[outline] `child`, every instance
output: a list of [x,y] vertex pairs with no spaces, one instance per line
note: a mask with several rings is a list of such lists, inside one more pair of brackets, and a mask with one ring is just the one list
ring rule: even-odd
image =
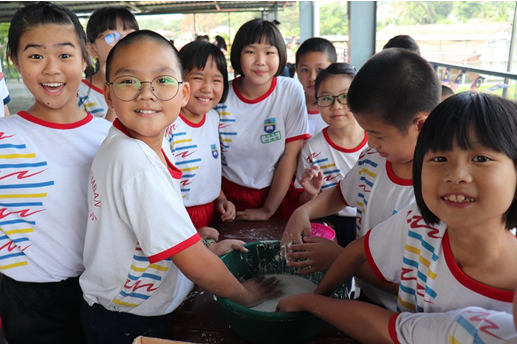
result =
[[256,304],[266,297],[272,297],[275,284],[271,278],[265,282],[256,279],[240,284],[217,257],[203,245],[183,205],[179,184],[181,173],[171,162],[173,158],[164,136],[165,128],[175,120],[181,108],[186,106],[189,98],[189,84],[183,81],[181,65],[174,48],[167,39],[151,31],[144,30],[133,32],[120,41],[109,54],[106,66],[107,82],[104,89],[108,105],[115,111],[117,118],[94,160],[91,169],[88,195],[89,211],[84,253],[85,271],[79,280],[84,293],[82,315],[84,330],[89,343],[131,343],[139,335],[168,338],[172,324],[172,311],[181,304],[192,288],[193,282],[218,296],[227,298],[244,305]]
[[[321,112],[321,117],[328,126],[309,140],[302,149],[298,165],[296,187],[301,188],[300,203],[304,204],[313,198],[322,191],[334,187],[355,164],[361,152],[367,145],[367,136],[347,107],[347,95],[350,84],[357,72],[354,67],[346,63],[334,63],[319,73],[316,79],[315,87],[316,101]],[[348,207],[339,212],[340,217],[334,216],[333,220],[337,234],[338,242],[343,246],[355,238],[355,224],[356,208]]]
[[302,85],[305,93],[305,99],[309,121],[309,134],[313,137],[328,125],[321,117],[319,108],[316,103],[315,82],[317,75],[331,64],[337,62],[337,54],[334,45],[326,39],[318,37],[314,37],[308,39],[301,44],[296,53],[296,61],[295,68],[298,79]]
[[91,16],[88,21],[86,32],[88,41],[88,49],[91,56],[97,59],[98,63],[98,69],[89,82],[84,79],[79,87],[78,98],[79,105],[83,107],[86,111],[97,117],[102,117],[111,121],[115,118],[113,113],[109,111],[108,107],[104,98],[103,91],[105,81],[105,71],[106,61],[108,54],[112,48],[121,38],[134,31],[139,29],[138,23],[132,13],[123,7],[114,7],[110,6],[96,10]]
[[[232,221],[235,217],[235,206],[227,200],[221,189],[221,166],[219,136],[218,130],[219,124],[219,115],[212,107],[225,100],[228,92],[228,76],[225,57],[218,47],[210,43],[202,41],[194,41],[183,47],[179,53],[179,57],[185,74],[185,80],[190,86],[190,97],[186,106],[182,107],[180,114],[166,133],[175,160],[175,164],[183,173],[180,182],[183,200],[194,226],[203,238],[216,241],[219,234],[216,229],[208,226],[214,221],[215,210],[220,213],[222,221]],[[224,240],[218,243],[210,241],[208,248],[218,255],[226,254],[233,249],[238,249],[247,252],[243,246],[244,242],[237,240]]]
[[80,343],[84,341],[80,319],[81,292],[78,279],[84,268],[82,258],[87,211],[87,188],[88,172],[94,156],[108,131],[110,123],[86,113],[77,105],[76,96],[83,72],[88,63],[85,35],[77,16],[65,7],[50,3],[29,4],[17,11],[11,22],[8,38],[8,55],[36,101],[30,108],[13,116],[0,119],[0,237],[0,269],[3,275],[0,291],[0,312],[7,341],[11,343]]
[[412,51],[418,54],[421,54],[420,49],[417,43],[411,36],[405,35],[398,35],[393,37],[383,46],[383,51],[384,49],[395,48],[401,48]]
[[456,93],[449,87],[444,85],[441,86],[442,90],[441,95],[441,99],[442,101],[450,97]]
[[234,70],[240,76],[232,81],[227,101],[216,108],[220,116],[220,131],[222,147],[223,178],[222,187],[226,197],[237,206],[237,220],[267,220],[275,214],[281,218],[288,218],[297,204],[297,195],[291,183],[295,174],[298,155],[305,139],[309,137],[307,129],[306,109],[302,89],[292,78],[276,78],[284,69],[286,61],[286,50],[284,40],[277,27],[271,22],[261,19],[255,19],[244,24],[236,34],[231,51],[231,60]]
[[[440,83],[432,67],[419,55],[404,49],[392,48],[381,51],[368,60],[351,83],[347,98],[349,107],[358,122],[368,135],[369,148],[362,152],[357,163],[336,187],[322,193],[296,210],[286,226],[282,240],[282,245],[292,242],[301,243],[301,236],[308,237],[310,232],[310,219],[320,218],[338,212],[346,206],[357,206],[357,237],[364,236],[369,229],[382,222],[414,201],[414,196],[411,177],[413,154],[418,134],[428,114],[440,101]],[[290,252],[290,258],[310,258],[303,261],[289,263],[294,267],[304,268],[303,273],[311,273],[318,270],[327,270],[341,250],[339,246],[328,240],[316,244],[294,245],[289,250],[301,252]],[[366,290],[365,294],[375,302],[382,303],[390,309],[395,310],[395,297],[378,290],[374,291]],[[369,286],[358,281],[364,291]]]
[[[516,199],[517,177],[517,105],[510,101],[489,94],[462,93],[446,100],[433,110],[422,129],[415,149],[413,174],[416,202],[373,229],[367,234],[349,245],[330,268],[314,293],[327,294],[366,260],[379,278],[400,284],[398,295],[398,310],[424,313],[445,312],[474,305],[490,310],[512,313],[513,290],[517,287],[517,240],[509,230],[517,225]],[[306,304],[307,300],[301,299],[293,302]],[[335,303],[330,307],[338,309],[342,306]],[[292,310],[292,300],[286,302]]]

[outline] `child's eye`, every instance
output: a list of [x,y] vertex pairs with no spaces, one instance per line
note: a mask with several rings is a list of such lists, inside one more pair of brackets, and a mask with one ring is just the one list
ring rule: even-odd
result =
[[486,162],[491,161],[491,159],[485,156],[477,156],[472,159],[475,162]]
[[62,59],[66,59],[71,57],[70,54],[68,54],[64,53],[66,54],[61,54],[59,57]]
[[437,162],[445,162],[448,160],[443,156],[437,156],[432,158],[431,157],[430,161]]
[[302,67],[301,72],[306,73],[308,72],[308,69],[307,68],[303,68]]
[[265,54],[270,55],[272,55],[276,53],[272,51],[269,51]]
[[250,50],[245,50],[244,53],[247,54],[254,54],[254,51]]
[[43,57],[41,55],[37,54],[33,54],[28,57],[31,59],[42,59]]
[[218,83],[222,83],[223,81],[219,79],[215,79],[214,81],[213,79],[213,82]]
[[316,70],[318,74],[325,69],[319,68]]

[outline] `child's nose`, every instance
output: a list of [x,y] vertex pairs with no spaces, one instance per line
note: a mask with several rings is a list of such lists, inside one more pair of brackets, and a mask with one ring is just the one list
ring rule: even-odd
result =
[[60,72],[59,65],[57,60],[51,57],[48,57],[46,60],[45,69],[44,67],[43,73],[47,75],[53,75],[60,74]]
[[139,99],[145,100],[149,99],[154,100],[156,100],[156,95],[155,95],[151,84],[142,82],[141,84],[141,88],[140,93],[138,96]]
[[469,171],[468,167],[461,163],[452,163],[446,172],[445,177],[445,181],[449,183],[457,184],[462,183],[468,183],[472,181],[472,177]]

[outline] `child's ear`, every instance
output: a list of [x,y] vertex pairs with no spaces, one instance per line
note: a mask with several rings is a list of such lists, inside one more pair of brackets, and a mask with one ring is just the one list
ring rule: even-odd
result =
[[89,55],[95,58],[98,58],[99,56],[99,55],[95,47],[92,43],[88,42],[87,45],[87,50]]
[[20,72],[21,74],[20,69],[19,63],[18,59],[11,54],[9,54],[9,57],[13,63],[15,67],[19,74]]
[[425,112],[422,112],[418,114],[414,121],[415,122],[417,131],[420,132],[429,114]]
[[103,89],[104,97],[109,108],[112,109],[113,109],[113,105],[112,98],[114,96],[111,91],[111,87],[106,82]]
[[182,103],[181,107],[185,107],[187,104],[189,100],[190,94],[190,84],[187,82],[185,80],[182,86]]

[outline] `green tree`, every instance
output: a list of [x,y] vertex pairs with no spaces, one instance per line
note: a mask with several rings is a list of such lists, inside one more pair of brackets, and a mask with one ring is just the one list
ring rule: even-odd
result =
[[348,35],[348,26],[347,5],[346,1],[333,1],[331,2],[323,3],[320,7],[320,35],[324,36],[331,35]]

